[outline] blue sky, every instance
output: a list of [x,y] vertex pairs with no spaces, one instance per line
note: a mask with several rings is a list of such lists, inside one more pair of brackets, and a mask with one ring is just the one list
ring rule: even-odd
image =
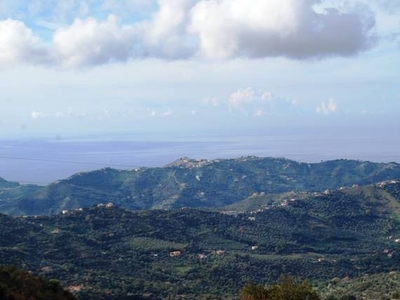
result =
[[260,134],[264,132],[300,130],[362,130],[378,129],[396,132],[400,131],[400,0],[337,0],[333,1],[311,0],[158,0],[112,0],[64,1],[42,0],[23,1],[17,0],[0,0],[0,138],[69,137],[144,133],[150,135],[243,134]]

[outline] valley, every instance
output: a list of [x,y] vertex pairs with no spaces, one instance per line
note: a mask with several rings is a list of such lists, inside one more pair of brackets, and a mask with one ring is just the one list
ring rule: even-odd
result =
[[276,281],[284,273],[300,280],[308,279],[326,298],[330,295],[349,295],[357,292],[343,288],[343,282],[367,276],[396,276],[400,263],[400,170],[397,163],[383,164],[344,160],[307,164],[281,159],[248,157],[234,160],[198,161],[183,159],[165,167],[124,171],[108,169],[78,174],[45,187],[22,185],[1,181],[0,248],[0,261],[4,265],[13,265],[46,277],[57,279],[80,299],[201,299],[235,299],[246,282],[269,284]]

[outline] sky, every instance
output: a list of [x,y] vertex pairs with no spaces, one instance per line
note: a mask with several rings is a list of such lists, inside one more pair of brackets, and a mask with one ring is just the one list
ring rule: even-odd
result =
[[394,0],[115,0],[30,0],[0,0],[0,139],[52,138],[100,136],[107,138],[123,135],[164,136],[180,135],[193,136],[227,134],[257,135],[267,133],[320,130],[329,133],[344,134],[349,131],[391,132],[395,137],[400,128],[400,0]]

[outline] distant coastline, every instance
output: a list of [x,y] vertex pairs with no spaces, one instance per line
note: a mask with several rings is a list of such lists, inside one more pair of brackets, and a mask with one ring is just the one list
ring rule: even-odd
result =
[[118,141],[84,140],[54,140],[0,141],[0,162],[1,176],[8,180],[24,183],[46,184],[56,180],[66,178],[77,172],[94,170],[104,167],[110,167],[118,169],[131,169],[137,167],[161,167],[182,157],[201,159],[233,158],[251,155],[262,157],[283,157],[293,160],[311,163],[335,159],[353,159],[377,162],[400,162],[400,141],[383,135],[379,138],[364,136],[338,136],[334,137],[308,136],[299,137],[279,136],[214,137],[210,138],[155,141],[136,141],[122,140]]

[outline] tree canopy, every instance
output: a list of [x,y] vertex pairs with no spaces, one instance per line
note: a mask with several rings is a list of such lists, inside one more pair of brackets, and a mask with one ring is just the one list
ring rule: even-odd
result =
[[0,266],[0,299],[9,300],[23,300],[27,299],[48,300],[75,300],[76,298],[69,292],[63,289],[58,281],[50,279],[50,280],[39,277],[35,277],[28,272],[12,267],[6,267]]
[[250,283],[246,284],[241,291],[240,298],[242,300],[317,300],[321,299],[319,295],[307,281],[304,281],[300,283],[295,282],[291,277],[287,276],[282,276],[277,283],[272,285],[268,287],[264,287],[263,285],[257,285]]

